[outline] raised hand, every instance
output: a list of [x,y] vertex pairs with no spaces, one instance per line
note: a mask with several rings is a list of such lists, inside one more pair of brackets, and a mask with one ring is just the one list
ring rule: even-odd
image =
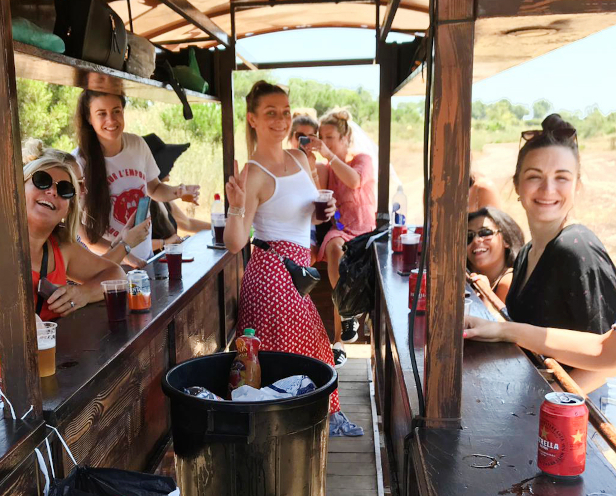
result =
[[239,172],[238,163],[234,159],[234,175],[229,177],[229,181],[226,183],[225,188],[226,196],[230,206],[237,208],[245,208],[246,198],[246,184],[248,171],[248,167],[246,164],[240,174]]

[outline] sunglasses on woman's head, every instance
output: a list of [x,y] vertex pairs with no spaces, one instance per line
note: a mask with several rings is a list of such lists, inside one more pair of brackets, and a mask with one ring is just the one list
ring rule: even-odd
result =
[[50,174],[44,171],[37,171],[32,176],[32,181],[35,187],[40,190],[46,190],[50,188],[55,184],[58,196],[64,199],[70,199],[74,197],[76,193],[74,186],[71,182],[64,180],[55,182]]
[[498,230],[493,230],[487,227],[483,227],[476,232],[469,230],[467,234],[467,244],[470,245],[477,236],[483,239],[489,239],[493,236],[502,231]]
[[550,134],[558,140],[564,140],[569,139],[575,137],[576,143],[577,141],[576,129],[572,128],[559,128],[561,129],[549,130],[548,131],[542,130],[529,130],[521,132],[521,139],[522,139],[528,142],[538,138],[545,135]]

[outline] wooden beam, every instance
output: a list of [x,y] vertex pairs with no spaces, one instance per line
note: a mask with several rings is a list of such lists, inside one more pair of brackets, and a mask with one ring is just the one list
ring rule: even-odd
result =
[[[223,163],[224,185],[228,181],[229,177],[233,175],[234,171],[234,161],[235,157],[234,148],[234,110],[233,77],[233,71],[235,67],[235,52],[233,46],[221,52],[221,57],[218,75],[218,85],[221,103],[222,125]],[[225,195],[225,205],[228,206],[227,200]]]
[[[1,1],[0,6],[0,67],[4,76],[0,85],[0,123],[3,137],[0,149],[0,232],[0,271],[3,277],[0,287],[0,300],[2,307],[0,314],[0,361],[4,392],[10,400],[18,417],[23,416],[32,404],[34,408],[32,419],[42,419],[42,407],[40,381],[38,371],[36,326],[34,312],[31,266],[22,160],[11,22],[10,5],[9,1]],[[10,418],[10,411],[5,402],[4,415]]]
[[543,15],[596,13],[601,13],[616,12],[616,0],[512,0],[506,1],[484,0],[477,0],[477,18],[496,17],[509,17]]
[[[366,65],[374,65],[374,59],[367,59],[355,59],[333,60],[294,61],[292,62],[270,62],[258,63],[258,69],[263,70],[271,69],[292,68],[317,67],[343,66]],[[246,70],[251,68],[243,64],[238,66],[237,70]]]
[[[463,343],[462,332],[463,325],[466,249],[467,210],[470,158],[471,92],[473,64],[474,20],[436,24],[433,102],[430,151],[431,159],[429,210],[430,234],[428,242],[428,265],[427,352],[425,358],[425,385],[426,423],[427,427],[460,427],[461,410],[462,360]],[[461,9],[457,0],[441,1],[439,15],[468,14]]]
[[378,191],[377,227],[389,223],[389,193],[390,171],[390,149],[391,127],[391,99],[396,69],[396,65],[395,50],[381,40],[379,48],[380,82],[379,101],[379,122]]
[[222,44],[229,48],[230,44],[228,35],[216,24],[212,21],[204,14],[187,0],[160,0],[160,2],[164,4],[189,22],[217,40]]
[[231,2],[235,8],[239,10],[248,7],[272,7],[284,5],[309,4],[327,4],[350,3],[366,3],[373,4],[378,3],[374,0],[231,0]]
[[388,35],[390,31],[398,8],[401,0],[389,0],[387,4],[387,8],[385,13],[385,17],[380,31],[380,41],[385,42]]

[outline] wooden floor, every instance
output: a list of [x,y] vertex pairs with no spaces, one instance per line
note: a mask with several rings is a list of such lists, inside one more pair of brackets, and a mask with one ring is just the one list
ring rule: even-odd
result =
[[[376,445],[375,440],[376,414],[369,358],[361,358],[349,358],[344,366],[337,370],[339,375],[339,391],[342,410],[352,422],[362,426],[364,430],[364,436],[355,438],[343,437],[329,439],[327,474],[327,496],[381,496],[383,492],[378,431],[376,431]],[[347,345],[346,349],[350,357],[369,355],[369,346]]]

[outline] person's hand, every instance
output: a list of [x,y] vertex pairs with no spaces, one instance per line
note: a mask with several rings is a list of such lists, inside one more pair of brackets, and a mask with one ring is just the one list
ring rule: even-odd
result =
[[164,238],[163,246],[171,244],[179,244],[183,242],[183,240],[179,235],[178,237],[177,233],[169,237],[165,239]]
[[124,262],[132,267],[136,269],[140,269],[146,266],[147,265],[147,261],[140,258],[131,253],[130,253],[125,256],[125,257],[123,261]]
[[176,195],[184,201],[194,203],[195,205],[199,205],[198,201],[200,194],[200,185],[189,185],[179,184]]
[[57,289],[47,300],[48,308],[55,313],[65,316],[86,305],[89,301],[87,294],[80,286],[72,285],[65,285]]
[[240,209],[245,208],[246,196],[246,184],[248,171],[248,167],[246,164],[240,174],[238,170],[238,164],[236,160],[234,160],[234,175],[229,177],[229,181],[225,184],[225,190],[229,206]]
[[313,222],[315,225],[318,224],[325,223],[329,222],[336,211],[336,199],[332,197],[329,201],[328,200],[327,206],[324,211],[326,217],[326,221],[321,221],[315,220],[315,217],[313,213]]
[[149,217],[144,221],[136,226],[134,224],[136,210],[129,218],[119,235],[120,239],[132,248],[133,248],[143,242],[148,236],[150,230],[151,218]]
[[477,285],[479,289],[483,290],[483,292],[492,291],[491,287],[490,282],[487,276],[483,275],[484,274],[471,273],[470,276],[471,281]]
[[472,316],[465,316],[464,325],[465,330],[462,336],[466,339],[471,339],[480,341],[493,342],[504,341],[506,339],[503,326],[507,324],[500,322],[494,322]]
[[314,136],[310,136],[310,143],[303,148],[308,152],[316,151],[322,156],[329,162],[334,158],[334,154],[325,144],[322,140]]

